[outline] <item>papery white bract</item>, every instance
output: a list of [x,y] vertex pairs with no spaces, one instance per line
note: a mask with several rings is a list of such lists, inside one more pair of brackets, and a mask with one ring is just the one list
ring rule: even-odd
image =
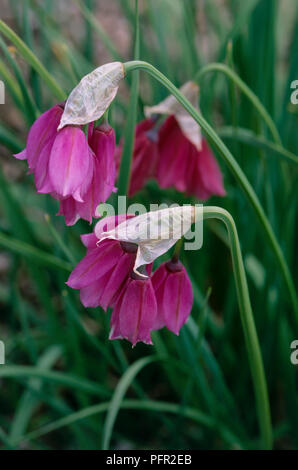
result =
[[83,77],[79,84],[74,88],[67,99],[64,112],[59,125],[58,130],[62,129],[65,125],[84,125],[99,119],[107,109],[117,94],[119,83],[124,77],[124,65],[120,62],[112,62],[97,68],[87,75]]
[[[196,122],[182,106],[172,94],[155,106],[149,107],[145,107],[145,112],[146,118],[156,114],[174,115],[185,137],[200,151],[202,148],[202,139],[201,128]],[[180,89],[181,93],[187,98],[196,109],[198,109],[199,86],[194,82],[188,80]]]
[[189,205],[178,206],[150,212],[131,218],[120,224],[114,229],[106,232],[103,232],[95,227],[95,233],[99,239],[99,243],[104,239],[108,238],[137,244],[138,248],[134,270],[143,265],[152,263],[158,257],[166,252],[182,237],[190,230],[191,224],[197,221],[201,218],[200,213],[201,207],[196,207]]

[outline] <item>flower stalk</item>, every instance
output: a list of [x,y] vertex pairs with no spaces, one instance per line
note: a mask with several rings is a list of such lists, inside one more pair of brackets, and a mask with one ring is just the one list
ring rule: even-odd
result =
[[229,212],[222,208],[218,207],[207,206],[203,208],[203,218],[208,219],[215,218],[220,220],[225,224],[229,236],[234,275],[241,320],[243,330],[244,334],[255,394],[259,424],[264,449],[272,449],[272,431],[269,400],[267,387],[264,369],[260,347],[251,306],[247,282],[237,229],[233,218]]
[[199,82],[205,74],[216,71],[222,72],[225,75],[236,85],[249,100],[253,105],[260,115],[261,115],[269,130],[275,143],[276,144],[281,146],[281,139],[278,131],[273,120],[268,112],[259,99],[240,77],[229,67],[225,64],[219,63],[211,63],[200,69],[198,73],[196,74],[195,81]]

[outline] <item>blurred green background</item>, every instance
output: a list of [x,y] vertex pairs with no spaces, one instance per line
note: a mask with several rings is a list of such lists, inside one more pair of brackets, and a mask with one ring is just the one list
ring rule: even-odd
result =
[[[69,272],[85,251],[78,236],[93,229],[82,220],[73,227],[65,227],[62,217],[55,217],[59,205],[49,197],[36,194],[32,176],[27,176],[26,164],[12,159],[12,154],[24,149],[28,129],[38,115],[61,100],[23,56],[10,39],[0,33],[0,78],[6,85],[6,103],[0,106],[0,339],[5,343],[6,365],[0,365],[0,446],[4,449],[100,449],[104,447],[127,449],[250,449],[261,447],[252,383],[240,320],[227,235],[220,222],[205,222],[203,249],[184,253],[183,261],[192,279],[195,299],[191,317],[178,338],[166,329],[153,334],[154,347],[138,344],[133,350],[127,341],[108,341],[109,316],[99,309],[83,309],[78,294],[65,286]],[[140,4],[140,58],[153,64],[178,86],[193,78],[200,69],[213,62],[225,63],[237,73],[266,108],[277,127],[282,143],[274,141],[259,112],[227,76],[217,70],[202,74],[200,80],[200,107],[203,115],[225,142],[252,184],[270,221],[297,286],[297,205],[298,105],[291,104],[291,82],[298,79],[298,6],[296,0],[142,0]],[[68,93],[87,72],[110,60],[132,60],[134,44],[134,2],[127,0],[0,0],[1,19],[12,28],[42,63],[61,89]],[[227,197],[210,199],[210,204],[224,207],[233,215],[239,234],[249,285],[253,310],[262,351],[270,398],[275,448],[294,449],[298,448],[298,424],[297,367],[290,363],[290,343],[298,337],[298,330],[280,270],[253,211],[225,164],[218,158],[223,172]],[[149,203],[197,202],[173,190],[163,191],[153,181],[130,201]],[[129,102],[130,80],[130,76],[121,84],[120,92],[112,105],[110,117],[119,139],[123,135]],[[158,103],[168,92],[149,76],[141,73],[138,119],[143,119],[143,106]]]

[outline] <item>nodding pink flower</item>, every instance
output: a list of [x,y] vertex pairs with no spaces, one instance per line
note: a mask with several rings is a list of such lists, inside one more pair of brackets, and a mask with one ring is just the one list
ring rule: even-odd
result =
[[[154,127],[156,122],[152,119],[146,119],[137,124],[135,132],[135,138],[132,162],[130,182],[129,192],[128,195],[132,196],[137,192],[143,188],[143,187],[149,179],[155,177],[156,167],[158,160],[158,147],[157,142],[158,136],[158,132]],[[116,158],[118,166],[120,168],[122,149],[123,151],[123,142],[121,142],[116,151]]]
[[158,147],[159,153],[159,163],[157,169],[157,180],[162,188],[174,187],[179,191],[194,195],[203,201],[213,195],[225,196],[225,191],[223,185],[222,176],[218,165],[205,139],[202,140],[202,149],[199,151],[194,144],[189,141],[182,132],[177,121],[173,115],[166,119],[159,131]]
[[[96,234],[82,235],[82,240],[87,248],[87,254],[78,264],[72,272],[67,282],[68,286],[75,289],[80,289],[80,297],[82,302],[85,307],[93,307],[100,306],[105,310],[109,307],[113,306],[117,297],[133,269],[136,257],[137,245],[133,243],[122,242],[110,239],[106,239],[97,244],[98,240]],[[113,218],[113,217],[100,221],[96,231],[97,235],[106,231],[108,225],[113,222],[115,227],[125,220],[126,215]]]
[[59,215],[64,215],[66,224],[71,226],[80,218],[92,222],[92,217],[98,217],[97,208],[100,203],[106,201],[112,192],[116,191],[115,185],[116,173],[116,168],[114,156],[115,148],[115,134],[113,129],[107,124],[103,124],[93,129],[90,125],[89,128],[89,151],[91,156],[93,171],[91,181],[87,180],[88,184],[85,187],[84,193],[79,201],[75,194],[61,201]]
[[152,284],[155,292],[157,304],[157,314],[153,329],[159,329],[165,326],[177,335],[190,314],[193,302],[193,295],[191,283],[184,267],[180,261],[170,261],[165,263],[164,263],[153,273],[152,280]]
[[150,277],[143,277],[133,272],[127,281],[120,294],[115,304],[111,318],[111,328],[110,339],[120,339],[124,338],[130,341],[134,347],[137,342],[141,341],[147,344],[152,344],[150,333],[152,331],[157,313],[157,307],[155,295]]
[[93,124],[89,124],[88,141],[80,126],[66,126],[62,130],[57,131],[63,112],[64,104],[55,106],[40,116],[33,124],[28,135],[26,150],[14,156],[19,159],[27,160],[30,172],[34,174],[36,188],[39,193],[48,193],[61,202],[59,214],[64,215],[67,226],[74,224],[80,217],[91,222],[93,217],[97,216],[96,209],[100,202],[105,202],[111,192],[115,190],[114,185],[116,173],[114,161],[115,137],[113,129],[105,124],[93,129]]

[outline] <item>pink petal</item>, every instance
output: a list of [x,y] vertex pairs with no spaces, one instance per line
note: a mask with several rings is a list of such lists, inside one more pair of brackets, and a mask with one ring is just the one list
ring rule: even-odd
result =
[[198,170],[201,176],[202,181],[205,189],[210,195],[215,194],[221,196],[225,196],[226,193],[223,184],[222,175],[219,167],[216,160],[211,151],[205,139],[202,139],[202,150],[199,154],[198,165]]
[[23,160],[27,159],[27,152],[25,148],[24,150],[18,153],[13,155],[14,157],[18,159]]
[[92,224],[92,217],[99,217],[97,212],[97,208],[102,201],[102,191],[101,187],[103,183],[101,169],[97,158],[93,156],[93,163],[94,167],[93,176],[91,183],[90,183],[86,193],[83,195],[84,202],[77,202],[77,209],[80,217]]
[[88,128],[88,143],[91,138],[93,134],[94,128],[94,122],[90,122],[92,123],[89,123]]
[[156,172],[156,167],[159,159],[157,141],[148,136],[148,132],[155,126],[155,122],[151,119],[142,120],[136,127],[135,138],[130,182],[129,195],[131,196],[141,189],[146,184],[147,180],[154,177]]
[[105,202],[113,191],[115,192],[116,168],[115,160],[114,156],[115,152],[115,132],[109,125],[105,124],[95,128],[89,142],[92,149],[95,155],[96,159],[97,183],[96,187],[97,195],[96,195],[99,202]]
[[50,140],[42,149],[39,156],[38,163],[34,171],[35,183],[38,193],[51,193],[54,189],[48,174],[48,168],[49,158],[52,146],[52,142]]
[[126,282],[129,275],[132,271],[135,259],[135,255],[124,253],[116,265],[113,270],[109,275],[109,278],[105,286],[105,288],[102,292],[100,298],[100,306],[105,310],[109,307],[113,306],[113,304],[118,295],[120,291],[123,287]]
[[105,286],[111,274],[111,271],[108,271],[105,275],[101,277],[97,280],[89,285],[85,287],[80,290],[80,299],[84,307],[96,307],[100,306],[100,302],[101,296],[104,290],[105,290]]
[[120,319],[119,314],[121,307],[121,302],[123,295],[122,293],[122,295],[119,299],[119,301],[115,306],[112,313],[110,323],[111,330],[110,331],[109,339],[112,340],[119,339],[123,339],[120,328]]
[[85,136],[82,130],[77,127],[67,126],[59,132],[54,142],[50,156],[49,169],[49,174],[55,191],[60,195],[64,197],[76,194],[78,198],[77,192],[83,185],[86,190],[91,181],[93,173],[92,156],[89,150]]
[[154,330],[158,330],[164,327],[165,323],[163,307],[164,285],[169,272],[166,268],[166,263],[164,263],[153,273],[152,278],[152,285],[155,293],[157,305],[157,313],[153,327]]
[[36,167],[39,156],[44,146],[46,146],[49,142],[53,142],[57,134],[57,128],[61,118],[63,111],[62,106],[56,105],[41,115],[33,124],[29,132],[26,147],[28,164],[30,169],[34,169]]
[[122,254],[122,250],[119,242],[112,240],[104,240],[98,247],[88,250],[86,255],[73,270],[66,284],[70,287],[77,289],[80,289],[89,285],[101,277],[113,267],[118,261]]
[[162,188],[166,188],[172,186],[176,187],[177,190],[182,191],[186,191],[186,176],[188,169],[188,154],[190,143],[182,133],[174,116],[169,116],[160,129],[159,134],[159,141],[158,145],[160,157],[157,172],[157,178],[159,183]]
[[95,248],[97,243],[98,239],[94,233],[89,233],[91,234],[85,234],[80,237],[83,244],[88,248]]
[[193,300],[192,286],[184,268],[182,269],[184,270],[173,273],[169,273],[169,274],[164,285],[163,302],[163,312],[167,328],[178,335],[180,329],[187,319],[191,311]]
[[120,328],[122,336],[130,341],[134,346],[139,340],[147,344],[152,344],[150,333],[153,327],[157,311],[156,299],[150,279],[146,280],[131,280],[127,286],[124,294],[119,313],[120,324]]
[[60,202],[60,207],[59,211],[56,215],[63,215],[65,218],[65,224],[68,226],[74,225],[77,221],[79,217],[76,210],[76,204],[74,199],[70,196]]

